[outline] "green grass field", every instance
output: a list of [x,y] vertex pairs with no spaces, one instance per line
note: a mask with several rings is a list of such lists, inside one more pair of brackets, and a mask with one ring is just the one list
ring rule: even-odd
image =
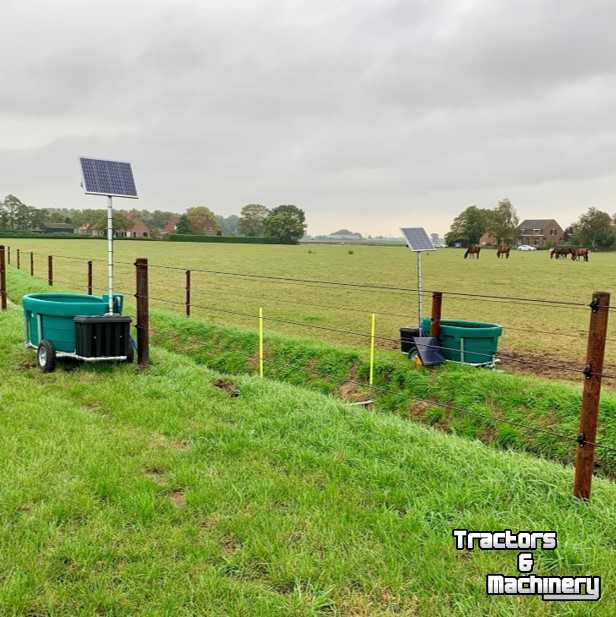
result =
[[[517,453],[505,453],[408,422],[402,418],[366,411],[297,387],[249,377],[226,378],[196,365],[188,356],[153,348],[153,367],[142,373],[129,366],[84,366],[43,376],[34,366],[32,352],[23,348],[22,316],[17,306],[0,315],[0,412],[3,429],[0,433],[0,616],[50,615],[240,616],[462,616],[614,615],[616,490],[612,483],[596,478],[590,505],[571,498],[572,469]],[[603,576],[603,599],[598,603],[548,603],[536,598],[486,598],[484,576],[489,572],[515,573],[515,553],[504,551],[457,553],[450,531],[457,526],[472,529],[555,529],[558,533],[558,550],[536,552],[536,574],[590,574]]]
[[[370,312],[377,312],[377,335],[397,340],[399,326],[416,323],[416,297],[415,293],[366,290],[352,288],[287,283],[192,272],[192,303],[208,309],[193,307],[193,314],[206,316],[210,321],[256,328],[258,307],[263,307],[266,318],[296,321],[300,326],[266,321],[268,331],[305,336],[358,348],[367,346],[367,338],[317,329],[324,326],[369,334]],[[134,270],[130,263],[138,256],[148,257],[151,264],[286,277],[366,283],[415,288],[415,257],[404,247],[342,246],[311,245],[283,246],[117,241],[117,262],[117,288],[130,294],[134,293]],[[497,260],[494,251],[485,250],[479,260],[464,260],[462,250],[444,249],[424,256],[425,289],[552,299],[588,303],[594,290],[613,291],[616,267],[616,253],[593,254],[589,263],[551,261],[546,251],[531,253],[513,252],[510,260]],[[589,315],[587,308],[532,305],[460,298],[444,295],[443,318],[475,319],[500,323],[505,327],[500,349],[533,361],[535,365],[526,368],[523,363],[509,361],[509,368],[579,380],[579,374],[547,367],[543,371],[535,364],[543,362],[549,364],[563,358],[577,368],[583,368]],[[46,278],[47,255],[105,260],[105,241],[9,239],[15,264],[15,248],[23,250],[22,269],[29,269],[29,251],[35,251],[35,270],[40,277]],[[154,306],[183,311],[185,278],[182,271],[152,268],[149,273]],[[86,284],[86,264],[78,260],[56,257],[55,274],[58,285],[83,290]],[[616,325],[612,322],[606,360],[616,373]],[[105,286],[105,264],[97,260],[94,271],[96,286],[101,293]],[[396,348],[396,343],[384,340],[378,342],[382,348]],[[251,318],[222,312],[247,313]],[[430,299],[427,295],[425,312],[429,312]]]

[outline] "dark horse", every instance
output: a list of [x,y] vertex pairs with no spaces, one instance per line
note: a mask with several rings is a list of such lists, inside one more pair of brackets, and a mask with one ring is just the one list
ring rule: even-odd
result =
[[574,260],[573,254],[574,256],[574,249],[567,247],[554,247],[550,252],[550,258],[558,259],[561,257],[567,258],[566,257],[571,254]]
[[468,247],[464,255],[465,260],[469,256],[473,257],[474,255],[478,260],[481,248],[479,245],[470,245],[472,246]]
[[587,248],[583,248],[582,247],[573,249],[572,250],[571,254],[573,262],[579,258],[581,262],[582,258],[583,258],[585,262],[589,262],[589,258],[590,250]]
[[505,256],[508,260],[509,259],[511,247],[508,245],[499,245],[496,252],[497,258],[501,258],[501,256]]

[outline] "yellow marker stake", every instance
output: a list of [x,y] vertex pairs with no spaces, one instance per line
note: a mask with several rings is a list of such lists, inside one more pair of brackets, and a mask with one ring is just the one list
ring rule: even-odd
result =
[[375,343],[375,333],[376,319],[376,315],[373,313],[371,317],[371,336],[370,359],[369,385],[373,385],[374,371],[374,365]]
[[262,379],[264,374],[263,365],[264,352],[263,339],[263,310],[260,306],[259,311],[259,375]]

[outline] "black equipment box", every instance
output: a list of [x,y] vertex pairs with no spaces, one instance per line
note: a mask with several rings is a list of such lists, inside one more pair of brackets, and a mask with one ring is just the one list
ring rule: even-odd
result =
[[108,358],[125,357],[129,355],[131,317],[111,315],[94,317],[84,316],[74,316],[76,348],[76,354],[84,358]]
[[401,351],[404,353],[408,353],[414,346],[414,338],[421,336],[420,328],[416,327],[409,326],[405,327],[400,327],[400,339]]

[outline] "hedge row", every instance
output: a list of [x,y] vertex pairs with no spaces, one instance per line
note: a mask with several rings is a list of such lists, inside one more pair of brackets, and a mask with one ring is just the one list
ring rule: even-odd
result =
[[275,239],[262,237],[244,237],[222,236],[212,236],[189,234],[169,234],[166,240],[177,242],[205,242],[232,243],[255,244],[298,244],[295,242],[283,242]]

